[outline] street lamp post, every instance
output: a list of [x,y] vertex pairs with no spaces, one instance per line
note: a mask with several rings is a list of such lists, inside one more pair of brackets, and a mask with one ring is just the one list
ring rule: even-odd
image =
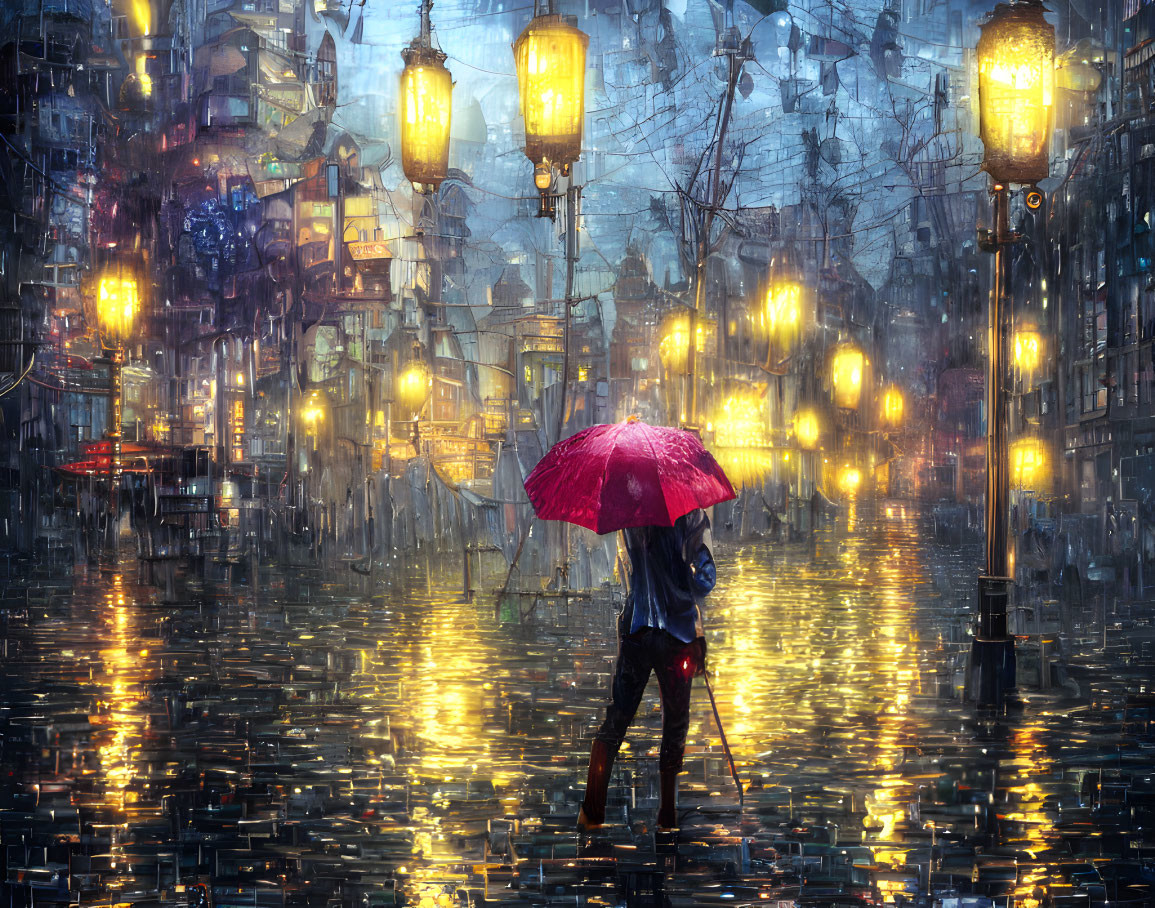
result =
[[1012,579],[1009,575],[1009,486],[1007,366],[1012,285],[1008,246],[1020,238],[1010,230],[1008,183],[1025,184],[1027,206],[1038,209],[1043,199],[1034,184],[1048,176],[1054,73],[1054,28],[1045,21],[1041,0],[1000,3],[982,26],[977,49],[979,76],[980,133],[984,146],[984,168],[993,178],[994,226],[988,247],[995,255],[995,276],[988,311],[986,541],[985,570],[979,579],[979,616],[972,647],[971,694],[980,705],[1000,707],[1016,684],[1014,641],[1008,632],[1007,609]]
[[448,175],[449,148],[453,82],[451,75],[444,65],[447,55],[433,45],[430,15],[433,0],[422,0],[420,34],[401,52],[405,65],[400,78],[402,167],[407,179],[417,187],[435,192]]
[[581,156],[584,125],[585,58],[590,38],[567,18],[553,12],[553,1],[548,0],[545,14],[534,16],[513,45],[519,88],[520,107],[525,129],[525,154],[534,166],[534,182],[539,194],[539,217],[555,218],[557,197],[554,188],[558,178],[565,179],[566,214],[565,247],[566,268],[563,322],[563,362],[555,441],[560,440],[564,425],[569,373],[570,321],[574,298],[574,274],[578,255],[577,212],[582,191],[574,181],[573,166]]
[[123,471],[122,456],[122,371],[124,360],[124,340],[130,332],[140,304],[139,284],[134,274],[122,266],[118,266],[103,273],[98,282],[96,308],[99,337],[103,356],[109,364],[109,408],[106,434],[109,441],[109,463],[108,544],[114,555],[118,546],[118,492]]

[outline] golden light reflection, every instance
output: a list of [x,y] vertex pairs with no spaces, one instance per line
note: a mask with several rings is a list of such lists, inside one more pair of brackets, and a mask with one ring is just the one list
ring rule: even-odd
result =
[[137,794],[130,790],[137,769],[147,717],[137,709],[147,695],[145,688],[148,649],[141,646],[136,610],[125,589],[121,575],[115,574],[105,595],[101,617],[105,625],[105,637],[111,645],[99,650],[104,672],[94,678],[94,684],[100,692],[90,723],[95,730],[94,743],[99,762],[97,790],[105,807],[122,812],[136,800]]
[[433,380],[425,363],[420,361],[414,361],[398,376],[396,386],[395,395],[397,402],[410,417],[415,416],[422,408],[432,389]]
[[[1047,815],[1045,791],[1036,780],[1048,780],[1052,771],[1052,761],[1042,743],[1043,727],[1035,720],[1019,725],[1011,734],[1009,744],[1010,760],[1000,761],[1000,778],[1006,786],[1004,813],[1000,815],[1010,846],[1031,856],[1040,858],[1047,853],[1053,853],[1057,837],[1053,822]],[[1050,879],[1058,877],[1057,866],[1048,866],[1041,859],[1039,863],[1021,862],[1013,896],[1018,905],[1025,905],[1046,893]]]
[[[916,511],[895,508],[887,521],[871,523],[868,533],[838,533],[836,546],[817,540],[815,554],[785,570],[766,571],[763,552],[749,551],[731,559],[725,584],[710,605],[728,632],[709,643],[719,709],[741,773],[744,763],[771,764],[782,759],[789,774],[803,758],[809,771],[851,767],[858,782],[852,798],[865,813],[863,835],[871,845],[888,842],[881,863],[898,859],[911,803],[918,795],[903,754],[920,726],[912,707],[921,691],[915,605],[929,574],[911,540],[919,530]],[[695,716],[690,736],[716,747],[720,741],[708,710]],[[780,791],[780,811],[798,813],[799,795]]]

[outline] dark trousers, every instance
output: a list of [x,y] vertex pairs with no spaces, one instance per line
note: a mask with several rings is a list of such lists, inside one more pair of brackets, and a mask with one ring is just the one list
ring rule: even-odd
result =
[[608,746],[612,755],[616,755],[643,696],[651,671],[656,673],[659,684],[662,712],[662,739],[659,760],[660,771],[681,771],[688,728],[692,681],[700,662],[699,647],[692,643],[684,643],[666,632],[649,627],[620,638],[618,655],[607,714],[596,736]]

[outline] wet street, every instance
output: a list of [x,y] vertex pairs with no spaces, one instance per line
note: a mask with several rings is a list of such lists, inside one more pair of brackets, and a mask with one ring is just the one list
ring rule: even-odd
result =
[[654,837],[660,716],[653,682],[614,772],[606,830],[580,847],[574,828],[592,733],[600,721],[613,662],[613,604],[606,598],[525,597],[499,605],[485,592],[464,601],[460,558],[414,556],[369,578],[348,571],[262,568],[256,576],[181,579],[175,604],[137,580],[137,564],[125,557],[120,573],[61,567],[3,581],[0,800],[4,904],[344,905],[593,904],[851,904],[942,899],[942,906],[1151,904],[1155,880],[1154,628],[1152,606],[1092,597],[1073,603],[1031,597],[1017,613],[1023,708],[1002,719],[981,716],[962,699],[979,544],[935,541],[931,516],[911,505],[879,503],[843,514],[810,544],[725,546],[718,554],[719,587],[709,600],[708,637],[717,704],[747,792],[740,805],[703,684],[696,682],[676,855]]

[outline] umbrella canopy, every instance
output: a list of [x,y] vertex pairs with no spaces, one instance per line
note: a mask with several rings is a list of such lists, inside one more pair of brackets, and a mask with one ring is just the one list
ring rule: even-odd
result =
[[526,479],[525,486],[538,518],[567,521],[604,534],[628,527],[652,525],[671,526],[682,514],[736,497],[732,487],[723,470],[694,434],[678,429],[652,426],[632,419],[623,423],[594,425],[553,446]]

